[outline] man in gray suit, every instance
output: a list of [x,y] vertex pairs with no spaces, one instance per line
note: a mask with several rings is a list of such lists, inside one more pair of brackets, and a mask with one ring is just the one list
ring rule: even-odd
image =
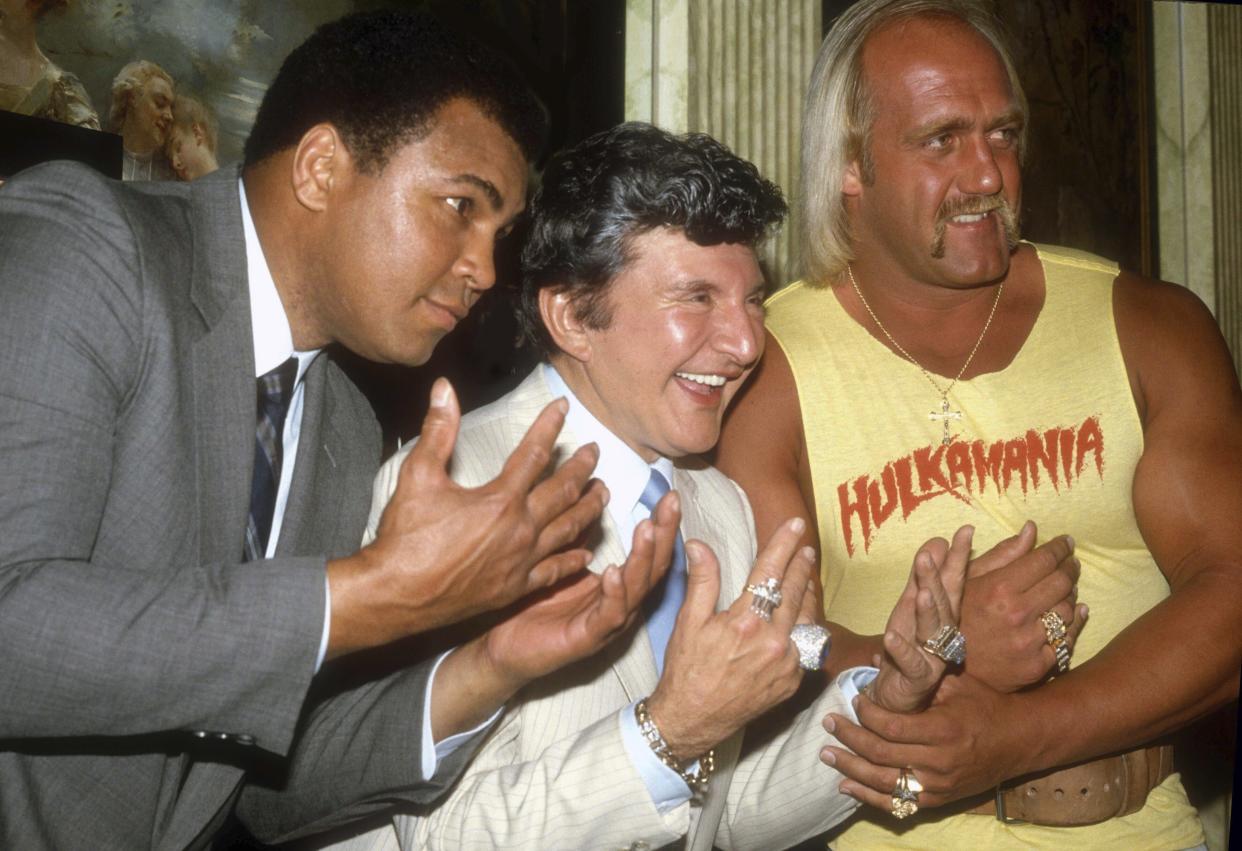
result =
[[[233,809],[258,837],[273,839],[331,826],[400,800],[428,801],[457,776],[498,705],[526,680],[595,649],[624,622],[671,547],[676,514],[666,509],[644,554],[607,578],[575,581],[573,605],[515,621],[524,657],[476,644],[387,677],[308,701],[311,683],[324,661],[496,609],[583,568],[590,554],[567,547],[600,512],[607,493],[588,481],[597,451],[589,446],[543,479],[565,405],[547,405],[497,478],[474,489],[458,488],[445,474],[459,414],[451,387],[437,383],[424,433],[373,543],[357,551],[379,453],[378,428],[364,399],[323,349],[336,343],[375,361],[419,364],[494,281],[493,248],[523,207],[527,165],[543,134],[541,112],[506,64],[426,19],[384,13],[350,17],[323,28],[287,59],[261,106],[241,172],[225,170],[195,183],[124,186],[64,163],[31,170],[0,189],[0,778],[0,848],[181,848],[206,846]],[[270,769],[262,786],[251,779],[259,763]]]

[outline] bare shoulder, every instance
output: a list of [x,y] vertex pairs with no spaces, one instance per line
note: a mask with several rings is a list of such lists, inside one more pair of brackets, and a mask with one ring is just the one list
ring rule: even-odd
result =
[[760,364],[748,384],[740,390],[725,420],[714,463],[743,489],[752,508],[758,541],[766,541],[780,523],[794,516],[802,516],[808,523],[804,543],[818,547],[812,487],[796,381],[785,353],[769,330],[766,335],[766,349]]
[[1185,287],[1123,271],[1116,278],[1113,293],[1114,317],[1119,343],[1144,424],[1166,404],[1211,404],[1235,409],[1242,405],[1236,373],[1227,346],[1212,314],[1198,297]]

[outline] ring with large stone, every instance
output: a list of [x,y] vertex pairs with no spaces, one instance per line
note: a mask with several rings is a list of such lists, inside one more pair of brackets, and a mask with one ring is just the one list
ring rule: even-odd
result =
[[821,670],[830,645],[830,633],[825,627],[814,624],[797,624],[791,629],[790,638],[798,651],[800,668],[807,671],[816,671]]
[[1056,664],[1059,672],[1064,673],[1069,670],[1071,649],[1068,639],[1066,626],[1063,619],[1057,612],[1050,610],[1042,614],[1040,619],[1044,628],[1048,644],[1053,650],[1056,660]]
[[753,595],[750,605],[752,611],[765,621],[770,622],[772,612],[780,605],[783,598],[780,588],[780,583],[777,579],[770,577],[761,584],[757,585],[753,583],[747,584],[744,590],[749,592]]
[[899,771],[898,778],[892,794],[892,815],[898,819],[904,819],[915,814],[918,810],[918,800],[923,788],[911,770],[904,768]]
[[943,625],[935,636],[923,642],[923,649],[947,662],[960,665],[964,663],[966,656],[966,638],[955,625]]

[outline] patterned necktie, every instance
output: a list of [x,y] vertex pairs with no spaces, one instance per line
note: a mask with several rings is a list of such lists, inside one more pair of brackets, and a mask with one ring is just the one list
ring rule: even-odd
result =
[[297,371],[298,361],[291,357],[275,369],[257,378],[257,418],[249,517],[244,544],[244,560],[264,559],[271,530],[282,460],[283,428]]
[[[657,673],[662,675],[665,649],[674,627],[676,618],[686,594],[686,559],[683,539],[679,529],[675,538],[672,563],[664,577],[649,593],[644,601],[647,631],[654,651]],[[658,470],[652,468],[649,480],[639,500],[653,515],[657,504],[670,489],[670,484]]]

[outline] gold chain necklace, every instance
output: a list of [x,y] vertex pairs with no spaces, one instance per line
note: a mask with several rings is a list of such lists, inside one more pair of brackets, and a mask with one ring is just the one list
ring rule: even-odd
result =
[[869,315],[895,349],[920,370],[922,374],[935,389],[941,398],[940,410],[929,412],[928,416],[929,420],[942,422],[943,428],[942,445],[948,446],[951,442],[950,421],[962,419],[962,411],[951,411],[948,399],[949,394],[972,362],[993,320],[1003,289],[1003,282],[998,288],[986,322],[980,334],[961,369],[946,388],[942,388],[929,371],[899,344],[879,319],[863,295],[852,272],[852,267],[847,264],[847,273],[856,294]]

